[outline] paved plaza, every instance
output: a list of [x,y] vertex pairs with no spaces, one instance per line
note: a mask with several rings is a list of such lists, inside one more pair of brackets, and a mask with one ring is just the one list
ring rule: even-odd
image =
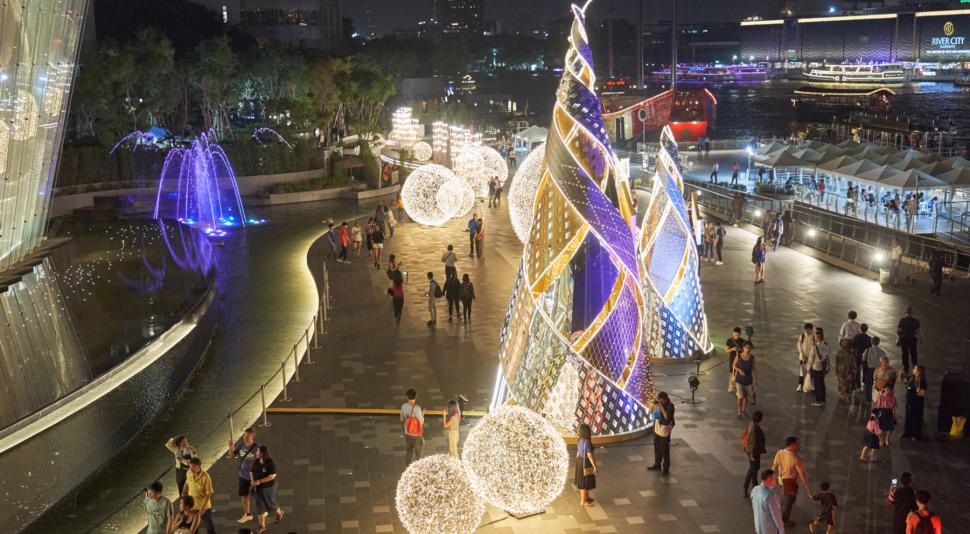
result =
[[[916,485],[934,492],[934,508],[948,525],[970,522],[970,511],[963,506],[970,469],[964,441],[955,442],[933,432],[940,379],[945,370],[961,370],[965,363],[967,290],[960,282],[948,283],[942,298],[930,300],[925,286],[917,285],[885,291],[878,285],[786,248],[769,255],[766,285],[752,285],[748,253],[755,237],[742,229],[728,231],[725,266],[702,266],[706,305],[717,352],[703,363],[698,405],[679,404],[673,443],[672,477],[664,478],[646,470],[653,455],[650,437],[598,448],[600,470],[595,506],[583,508],[571,484],[544,514],[519,520],[490,508],[479,532],[603,532],[736,533],[752,531],[750,504],[740,494],[747,463],[739,445],[743,423],[736,418],[733,396],[726,392],[726,364],[721,346],[733,325],[752,326],[761,370],[757,408],[764,410],[769,453],[762,463],[766,464],[788,434],[800,436],[812,487],[828,479],[840,501],[839,531],[858,533],[886,533],[891,517],[885,499],[890,480],[906,469],[915,473]],[[362,257],[350,265],[329,262],[334,308],[323,349],[314,352],[315,365],[302,367],[302,382],[289,386],[290,402],[275,401],[274,407],[397,408],[409,386],[416,388],[425,409],[440,409],[457,392],[467,395],[474,410],[487,407],[497,365],[497,341],[521,248],[508,225],[506,210],[481,207],[488,235],[483,259],[468,258],[463,220],[436,229],[410,223],[399,226],[386,251],[403,259],[410,278],[402,324],[394,327],[385,274]],[[404,532],[393,508],[396,483],[404,468],[404,443],[396,416],[271,414],[269,428],[258,428],[258,440],[269,446],[280,470],[280,500],[287,516],[270,532]],[[880,452],[883,463],[870,465],[857,462],[866,411],[832,402],[825,408],[812,407],[808,396],[795,392],[794,339],[805,320],[823,326],[834,337],[848,309],[855,309],[876,335],[892,340],[896,322],[906,304],[914,305],[928,336],[920,357],[929,369],[926,440],[919,442],[900,440]],[[449,323],[441,303],[437,327],[428,328],[424,293],[428,269],[443,277],[439,257],[448,242],[461,253],[458,274],[469,273],[477,289],[472,325]],[[217,525],[235,532],[240,511],[234,463],[223,459],[210,469],[215,481]],[[681,402],[690,396],[685,380],[693,365],[654,365],[657,384]],[[447,452],[446,439],[437,417],[428,416],[426,454]],[[812,502],[800,496],[793,516],[802,530],[816,513]],[[317,278],[327,247],[319,242],[311,249],[309,262]],[[829,398],[837,399],[833,376],[829,385]],[[890,341],[887,347],[898,367],[898,354]]]

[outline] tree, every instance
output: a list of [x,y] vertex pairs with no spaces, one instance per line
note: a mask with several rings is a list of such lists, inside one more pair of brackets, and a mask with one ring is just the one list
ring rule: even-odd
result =
[[336,81],[350,126],[362,137],[375,131],[386,101],[396,90],[389,77],[384,74],[368,63],[354,63],[349,70],[339,73],[336,77]]
[[199,104],[205,130],[213,129],[217,131],[222,131],[228,128],[227,101],[233,94],[233,89],[238,87],[236,76],[236,60],[229,46],[228,39],[223,36],[202,41],[196,49],[195,70],[192,82],[197,91],[200,99]]

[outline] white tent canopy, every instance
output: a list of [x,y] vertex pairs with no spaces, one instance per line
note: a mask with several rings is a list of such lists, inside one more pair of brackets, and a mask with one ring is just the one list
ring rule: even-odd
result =
[[531,126],[515,134],[515,144],[517,148],[522,148],[530,150],[539,144],[545,142],[548,135],[548,129],[538,126]]
[[924,189],[935,189],[949,187],[947,183],[934,177],[915,169],[911,169],[907,171],[900,172],[879,181],[879,185],[901,189],[905,191],[909,190]]
[[935,177],[954,187],[961,188],[965,188],[970,187],[970,166],[965,167],[955,167]]

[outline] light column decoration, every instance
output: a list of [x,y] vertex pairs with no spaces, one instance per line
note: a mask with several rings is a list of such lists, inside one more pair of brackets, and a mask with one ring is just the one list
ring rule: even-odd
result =
[[647,403],[654,396],[649,357],[642,339],[645,308],[635,247],[634,209],[629,184],[616,175],[617,162],[604,127],[599,100],[594,92],[595,82],[592,57],[584,27],[585,9],[573,5],[574,16],[563,76],[558,88],[537,191],[532,224],[500,337],[500,368],[494,397],[498,403],[506,399],[542,414],[574,414],[568,433],[574,433],[579,422],[588,423],[596,435],[621,435],[644,430],[648,424]]
[[648,321],[644,324],[647,347],[654,358],[690,358],[699,350],[706,353],[712,348],[709,337],[707,321],[699,277],[699,258],[694,235],[694,225],[683,194],[683,180],[677,157],[678,151],[674,135],[668,126],[662,130],[652,194],[641,225],[638,247],[638,258],[644,295],[647,303]]
[[433,162],[439,164],[446,164],[448,156],[448,146],[449,132],[447,123],[441,121],[437,121],[432,124],[432,136]]
[[412,110],[408,107],[398,107],[392,115],[392,130],[389,135],[390,139],[402,146],[408,137],[412,118]]

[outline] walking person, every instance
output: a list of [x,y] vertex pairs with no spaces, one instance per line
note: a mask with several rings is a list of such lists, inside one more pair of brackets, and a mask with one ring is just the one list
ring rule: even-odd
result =
[[664,476],[669,475],[670,465],[670,444],[672,429],[675,424],[675,408],[666,392],[660,392],[654,402],[650,402],[648,406],[654,425],[654,444],[655,460],[653,465],[649,466],[647,470],[660,470]]
[[767,244],[762,237],[758,237],[756,243],[753,248],[751,260],[754,265],[754,284],[760,284],[765,282],[764,276],[767,251]]
[[753,488],[756,484],[761,464],[761,456],[767,452],[766,447],[766,438],[761,425],[763,418],[763,414],[760,410],[754,412],[751,418],[751,422],[743,434],[743,447],[749,462],[749,468],[743,483],[743,494],[744,498],[748,498],[748,491],[749,485]]
[[457,274],[456,263],[458,259],[457,255],[454,251],[453,245],[449,244],[446,250],[441,257],[441,261],[445,266],[445,274],[446,280],[452,277],[457,278]]
[[819,327],[815,331],[815,342],[808,366],[809,368],[815,399],[811,406],[825,406],[826,400],[826,392],[825,377],[829,370],[830,364],[830,349],[824,338],[823,328]]
[[739,419],[747,417],[747,406],[755,394],[757,383],[757,369],[755,359],[751,352],[753,346],[750,341],[746,341],[743,345],[743,349],[734,362],[735,381],[737,401],[737,416]]
[[732,165],[731,169],[732,173],[731,181],[730,185],[737,185],[738,183],[740,167],[739,163],[736,160]]
[[924,373],[924,369],[922,365],[914,365],[911,373],[906,378],[904,382],[906,389],[906,396],[905,413],[903,437],[915,440],[921,439],[925,407],[925,397],[927,389],[927,380]]
[[867,403],[871,403],[873,399],[874,372],[884,357],[888,363],[885,351],[880,347],[881,339],[875,335],[871,339],[871,346],[864,351],[862,356],[863,364],[863,383],[864,387],[863,402]]
[[717,161],[715,161],[712,166],[712,171],[709,177],[709,183],[718,184],[718,177],[719,165]]
[[395,227],[397,226],[398,222],[393,212],[387,207],[385,207],[385,219],[389,232],[388,237],[389,239],[394,237]]
[[918,345],[923,343],[923,332],[919,320],[913,316],[913,308],[908,306],[905,310],[905,316],[899,320],[897,331],[897,345],[901,350],[902,362],[903,370],[908,373],[910,368],[910,364],[915,365],[918,363]]
[[392,270],[389,269],[389,275],[391,278],[391,287],[388,288],[387,293],[392,299],[392,308],[396,323],[399,326],[404,304],[404,278],[400,271],[396,269]]
[[891,243],[889,252],[890,268],[890,282],[895,286],[899,286],[899,277],[901,268],[903,253],[903,249],[895,238],[893,238]]
[[794,230],[793,225],[793,219],[791,210],[786,210],[780,219],[781,221],[783,231],[782,238],[782,245],[786,246],[790,246],[791,238]]
[[855,336],[861,332],[860,324],[856,320],[858,314],[854,311],[848,311],[848,319],[841,324],[838,340],[840,344],[844,340],[852,342]]
[[871,400],[874,404],[881,394],[883,389],[894,386],[897,378],[896,372],[890,364],[889,356],[884,356],[880,358],[879,365],[873,372],[873,377],[874,387]]
[[714,231],[714,245],[717,258],[715,265],[723,265],[723,261],[722,250],[727,231],[719,220]]
[[772,468],[781,480],[783,492],[782,505],[782,518],[786,527],[796,526],[790,518],[792,509],[797,499],[798,491],[798,482],[801,481],[807,495],[812,496],[803,460],[798,453],[800,447],[797,436],[788,436],[785,441],[785,448],[779,450],[774,457]]
[[755,534],[785,534],[785,522],[782,517],[781,503],[777,495],[773,491],[777,484],[776,472],[771,469],[767,469],[761,472],[761,483],[753,488],[751,492],[751,499],[754,518]]
[[351,228],[351,239],[354,253],[356,257],[360,257],[362,248],[363,238],[363,232],[361,226],[359,222],[355,221]]
[[852,339],[852,358],[856,379],[853,387],[862,390],[865,386],[865,382],[866,364],[863,360],[865,352],[872,344],[872,337],[868,335],[869,326],[865,322],[859,325],[860,332]]
[[805,377],[809,375],[809,371],[808,364],[810,357],[814,352],[814,327],[812,323],[805,323],[802,332],[796,342],[796,349],[799,360],[799,380],[796,388],[796,392],[801,392],[805,383]]
[[846,404],[850,403],[850,397],[851,393],[856,387],[856,381],[854,371],[854,365],[852,361],[852,356],[850,352],[850,343],[843,339],[836,354],[835,363],[836,376],[840,402]]
[[197,452],[195,448],[190,445],[187,437],[181,435],[169,439],[165,445],[166,449],[173,453],[175,461],[175,471],[176,485],[179,495],[182,495],[186,481],[189,468],[189,462],[193,457],[197,457]]
[[443,426],[447,433],[447,438],[450,455],[455,458],[460,458],[459,452],[460,430],[460,426],[462,418],[458,401],[453,399],[448,401],[446,412],[443,416]]
[[494,200],[497,183],[497,177],[494,177],[488,180],[488,207],[493,207]]
[[888,385],[883,388],[873,406],[873,410],[876,414],[879,422],[881,446],[888,447],[891,445],[891,437],[896,425],[896,406],[897,404],[894,393],[894,389],[892,385]]
[[496,185],[494,206],[496,207],[500,206],[502,193],[503,193],[503,184],[501,181],[497,181]]
[[773,246],[772,250],[776,251],[779,245],[782,241],[785,234],[786,228],[783,216],[776,215],[774,219],[774,235]]
[[942,534],[942,526],[940,517],[932,513],[927,506],[931,498],[930,492],[925,490],[920,490],[916,492],[916,497],[917,511],[908,513],[907,520],[907,527],[906,534]]
[[404,435],[406,444],[406,466],[415,461],[421,459],[424,442],[423,434],[424,416],[422,408],[416,401],[417,392],[413,389],[408,389],[406,393],[406,402],[402,404],[400,414],[400,420],[403,426]]
[[594,447],[591,441],[591,429],[588,424],[582,423],[579,427],[576,462],[574,477],[574,483],[580,494],[580,502],[581,506],[589,506],[593,504],[594,500],[589,495],[589,491],[596,488],[596,480],[597,468],[594,453]]
[[163,496],[163,486],[159,481],[155,481],[147,486],[143,504],[143,508],[147,516],[147,525],[146,534],[166,534],[172,517],[172,504],[167,498]]
[[[211,476],[201,466],[201,461],[198,457],[190,459],[190,472],[187,478],[185,493],[193,499],[194,504],[193,509],[198,513],[199,521],[196,525],[196,530],[203,524],[208,534],[215,534],[216,530],[212,517],[212,497],[214,493]],[[245,504],[248,508],[248,496]]]
[[396,197],[396,220],[400,223],[406,222],[406,214],[404,209],[403,198],[399,192]]
[[467,224],[467,229],[469,236],[469,257],[473,257],[475,253],[476,238],[479,231],[479,220],[477,213],[473,213]]
[[474,241],[476,256],[481,259],[482,256],[482,251],[484,247],[485,228],[483,219],[479,216],[478,222],[478,226]]
[[326,233],[327,240],[330,245],[330,250],[328,254],[328,259],[338,260],[339,246],[338,237],[333,224],[328,224],[328,229]]
[[463,317],[460,305],[460,296],[461,284],[456,274],[449,274],[444,284],[443,288],[444,294],[448,304],[448,321],[452,322],[453,313],[460,321]]
[[736,389],[736,374],[734,370],[735,361],[739,354],[743,351],[746,341],[741,336],[742,329],[737,326],[733,328],[731,335],[727,340],[725,350],[728,356],[728,393],[734,393]]
[[439,284],[435,281],[433,272],[427,272],[427,278],[429,282],[429,288],[425,295],[428,299],[429,320],[426,324],[433,327],[436,323],[437,313],[437,299],[443,296],[443,292]]
[[471,323],[472,303],[475,298],[474,286],[470,280],[469,274],[463,274],[462,283],[459,291],[459,295],[462,305],[462,319],[465,324]]
[[943,271],[945,263],[946,263],[944,253],[938,250],[932,256],[928,263],[929,271],[933,284],[930,290],[931,295],[941,296],[941,289],[943,281]]
[[256,433],[253,427],[245,428],[244,434],[234,442],[231,438],[228,443],[227,459],[239,459],[238,480],[238,494],[240,498],[243,510],[243,516],[236,522],[243,524],[253,520],[250,504],[251,479],[250,474],[255,457],[256,451],[260,444],[255,439]]
[[387,235],[386,226],[385,227],[386,221],[385,212],[383,206],[380,204],[378,204],[375,209],[374,218],[375,225],[383,232],[385,236]]
[[350,263],[347,257],[351,242],[348,230],[348,226],[346,221],[341,223],[339,234],[339,238],[340,252],[337,261],[344,263]]
[[169,534],[196,534],[200,527],[201,519],[201,515],[195,506],[195,499],[190,495],[183,495],[177,501],[178,507],[178,511],[169,521],[166,532]]
[[898,479],[894,479],[891,484],[887,499],[893,510],[893,527],[892,534],[907,534],[907,518],[910,513],[917,511],[916,496],[916,492],[912,485],[912,474],[909,472],[904,472],[900,474]]
[[368,254],[371,257],[373,257],[373,245],[372,236],[376,228],[376,226],[372,217],[368,219],[367,223],[364,228],[365,232],[365,241]]
[[283,509],[278,505],[276,480],[277,472],[274,461],[269,455],[268,447],[261,445],[256,448],[256,457],[250,473],[252,488],[253,486],[259,528],[257,532],[261,534],[267,531],[266,520],[270,511],[274,513],[277,523],[281,520],[284,514]]
[[384,247],[385,237],[383,225],[374,224],[374,229],[371,235],[371,239],[374,255],[374,267],[380,269],[380,261],[382,253]]
[[880,449],[881,443],[879,421],[877,412],[871,412],[866,424],[862,442],[863,446],[859,457],[859,461],[865,463],[873,463],[877,462],[876,457],[876,452]]
[[825,481],[820,484],[820,492],[811,498],[819,504],[821,511],[814,521],[809,526],[810,532],[815,533],[816,529],[821,525],[825,525],[825,534],[835,534],[835,528],[836,514],[838,507],[836,496],[830,490],[830,486],[829,482]]
[[703,260],[712,262],[714,257],[714,225],[710,222],[708,222],[703,225]]

